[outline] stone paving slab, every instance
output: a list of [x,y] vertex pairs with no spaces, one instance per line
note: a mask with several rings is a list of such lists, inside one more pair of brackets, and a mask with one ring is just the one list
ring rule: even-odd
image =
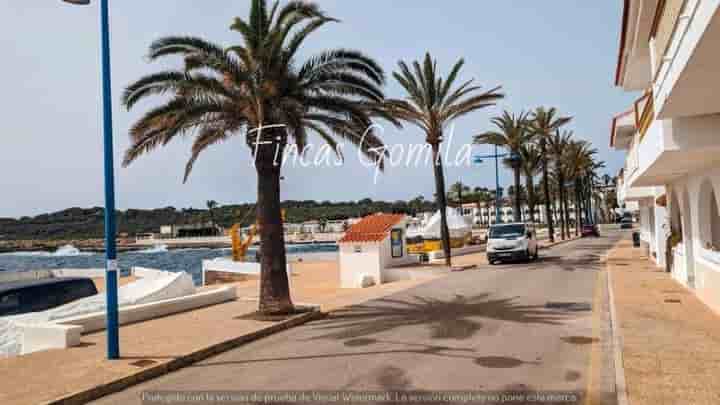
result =
[[[656,267],[642,250],[633,248],[630,240],[623,240],[611,250],[607,258],[608,270],[612,272],[613,289],[623,341],[623,359],[630,403],[634,405],[720,404],[720,317],[695,296],[692,292],[672,279],[669,274]],[[669,298],[680,302],[665,302]]]

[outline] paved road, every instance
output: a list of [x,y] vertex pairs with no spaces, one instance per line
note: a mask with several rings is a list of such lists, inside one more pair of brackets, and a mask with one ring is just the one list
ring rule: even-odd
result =
[[[260,340],[190,367],[100,400],[99,404],[139,404],[140,393],[149,390],[511,390],[585,390],[587,386],[593,331],[593,316],[587,305],[592,304],[601,264],[597,261],[613,244],[616,236],[576,241],[543,252],[540,262],[494,266],[484,265],[477,271],[458,273],[391,296],[338,312],[325,319]],[[571,307],[558,306],[553,303],[577,303]]]

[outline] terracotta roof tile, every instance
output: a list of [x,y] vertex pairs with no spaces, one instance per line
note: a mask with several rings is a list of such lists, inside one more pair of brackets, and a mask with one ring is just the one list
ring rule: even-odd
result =
[[378,242],[383,240],[388,234],[392,227],[404,219],[406,215],[400,214],[387,214],[379,213],[365,217],[347,230],[343,238],[339,240],[340,243],[361,242]]

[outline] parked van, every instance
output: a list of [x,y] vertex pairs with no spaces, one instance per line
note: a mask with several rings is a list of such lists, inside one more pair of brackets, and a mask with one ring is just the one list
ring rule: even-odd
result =
[[498,262],[506,261],[538,259],[539,255],[539,247],[535,228],[532,224],[520,223],[511,223],[507,224],[499,224],[491,225],[488,231],[487,243],[486,248],[488,262],[491,264]]
[[19,281],[0,284],[0,316],[18,315],[33,312],[39,312],[54,308],[98,293],[94,282],[88,278],[47,278],[47,279]]

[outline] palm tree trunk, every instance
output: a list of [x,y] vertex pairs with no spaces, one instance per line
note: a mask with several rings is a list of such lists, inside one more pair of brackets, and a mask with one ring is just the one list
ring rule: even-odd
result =
[[534,191],[533,176],[526,176],[526,184],[527,202],[529,213],[530,222],[533,223],[535,222],[535,216],[534,212],[535,206],[535,198]]
[[561,171],[562,169],[559,163],[557,163],[556,168],[558,175],[558,191],[560,202],[560,210],[561,232],[561,237],[564,241],[569,234],[568,227],[567,206],[565,203],[566,201],[564,183],[565,179]]
[[515,194],[514,209],[514,222],[521,222],[522,220],[521,203],[520,182],[521,184],[520,167],[516,167],[514,170]]
[[543,190],[545,198],[545,209],[548,228],[549,239],[551,243],[555,241],[554,234],[554,226],[553,222],[552,213],[550,206],[551,201],[549,184],[548,161],[545,156],[546,152],[546,144],[545,139],[541,139],[540,146],[543,157],[542,163],[543,185]]
[[583,208],[581,200],[581,194],[580,196],[581,191],[579,185],[579,181],[576,181],[575,193],[575,202],[576,232],[576,237],[580,233],[581,225],[581,219],[583,211]]
[[257,152],[256,169],[258,177],[257,215],[258,232],[260,237],[260,261],[261,267],[260,284],[259,311],[264,314],[286,314],[293,311],[293,305],[290,296],[280,198],[280,166],[275,164],[274,160],[276,143],[260,146]]
[[[561,188],[562,192],[562,200],[564,217],[565,231],[566,238],[570,238],[570,214],[569,199],[567,191],[563,188]],[[565,181],[564,177],[562,181]]]
[[439,208],[441,216],[441,236],[443,249],[445,257],[445,263],[449,268],[451,265],[451,250],[449,232],[447,221],[447,203],[445,191],[445,182],[442,164],[442,159],[439,150],[439,144],[432,144],[432,150],[436,188],[437,204]]

